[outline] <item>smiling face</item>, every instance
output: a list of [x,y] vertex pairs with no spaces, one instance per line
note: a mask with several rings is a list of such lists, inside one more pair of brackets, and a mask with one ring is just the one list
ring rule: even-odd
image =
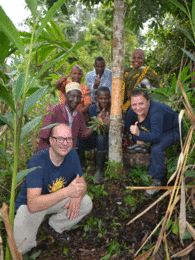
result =
[[131,107],[134,112],[139,116],[146,116],[148,112],[150,105],[150,100],[147,100],[144,96],[140,95],[139,96],[135,96],[131,97],[130,102],[131,100]]
[[81,80],[83,76],[83,71],[79,68],[75,66],[75,67],[72,68],[70,76],[71,76],[72,82],[76,82],[80,84],[81,82]]
[[96,71],[96,75],[102,76],[104,72],[105,68],[105,61],[96,61],[94,65],[94,67]]
[[132,56],[132,64],[135,69],[139,69],[143,64],[144,59],[143,58],[143,57],[140,53],[136,52],[134,52]]
[[69,107],[70,111],[74,111],[80,103],[81,101],[81,92],[78,90],[73,90],[69,91],[69,92],[65,94],[66,101],[66,105]]
[[[66,156],[69,153],[73,146],[73,142],[68,142],[65,140],[64,142],[60,143],[58,143],[57,139],[50,137],[49,139],[51,146],[51,151],[54,156],[60,158],[58,157],[62,158]],[[52,132],[52,136],[57,137],[63,137],[65,138],[72,137],[72,134],[70,129],[67,125],[63,124],[60,124],[54,128]]]
[[97,100],[99,104],[101,111],[104,107],[107,111],[110,107],[110,96],[109,92],[105,91],[99,91],[97,94]]

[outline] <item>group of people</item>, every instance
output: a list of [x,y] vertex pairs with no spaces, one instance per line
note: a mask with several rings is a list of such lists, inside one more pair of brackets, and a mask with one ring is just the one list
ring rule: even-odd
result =
[[[112,83],[112,72],[105,68],[105,60],[101,57],[95,58],[94,71],[88,72],[85,79],[87,86],[82,83],[83,71],[81,67],[77,65],[72,67],[71,71],[67,76],[63,76],[56,82],[56,86],[60,93],[60,103],[50,107],[45,117],[39,136],[38,152],[33,155],[28,163],[28,168],[36,167],[26,177],[16,201],[16,212],[14,224],[14,234],[16,243],[23,255],[36,245],[36,237],[38,229],[46,215],[51,214],[44,222],[42,227],[45,232],[52,235],[58,240],[64,242],[71,241],[70,236],[65,232],[78,222],[92,210],[92,201],[86,193],[86,184],[81,167],[84,163],[84,151],[96,148],[96,170],[95,175],[96,183],[100,183],[103,178],[103,169],[108,148]],[[167,105],[150,99],[149,93],[146,89],[161,87],[157,74],[150,67],[143,67],[144,57],[144,50],[138,49],[132,53],[132,68],[125,70],[124,77],[125,86],[123,91],[124,99],[123,109],[127,111],[125,124],[128,133],[132,135],[135,142],[133,146],[127,148],[127,152],[144,151],[147,143],[151,144],[150,166],[148,172],[153,178],[153,186],[160,186],[164,175],[164,151],[179,140],[179,132],[178,115]],[[87,127],[88,119],[96,116],[103,125],[103,130],[99,134],[91,128]],[[151,198],[158,190],[146,190],[145,195]]]

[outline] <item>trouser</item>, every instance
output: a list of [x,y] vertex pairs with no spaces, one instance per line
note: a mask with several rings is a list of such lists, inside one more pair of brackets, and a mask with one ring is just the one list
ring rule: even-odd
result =
[[159,143],[156,143],[152,144],[151,150],[150,161],[150,166],[148,170],[148,174],[153,176],[153,178],[157,179],[162,180],[164,176],[165,157],[165,151],[166,149],[179,141],[179,133],[174,131],[170,132],[168,132],[163,134],[161,138]]
[[77,150],[81,163],[82,164],[83,164],[84,158],[84,152],[85,150],[88,151],[95,148],[96,146],[97,151],[107,151],[108,149],[108,134],[102,135],[103,134],[98,135],[98,134],[94,132],[88,139],[84,140],[78,140],[77,142],[78,150]]
[[77,223],[92,210],[92,202],[89,196],[85,195],[81,201],[80,210],[78,217],[74,220],[70,220],[67,215],[68,209],[63,209],[63,208],[71,198],[68,198],[64,200],[45,210],[31,214],[28,210],[27,205],[21,205],[18,209],[14,221],[14,235],[17,247],[19,247],[19,251],[23,254],[27,253],[32,248],[37,246],[36,237],[37,233],[40,225],[44,218],[48,214],[54,214],[49,219],[49,224],[56,232],[61,233],[65,230],[67,230]]

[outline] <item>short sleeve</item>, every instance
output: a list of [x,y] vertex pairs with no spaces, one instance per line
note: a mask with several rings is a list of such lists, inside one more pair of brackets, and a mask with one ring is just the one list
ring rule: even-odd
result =
[[41,161],[36,158],[38,157],[32,157],[28,164],[28,169],[35,167],[37,167],[36,169],[27,174],[26,179],[27,188],[42,188],[43,182],[43,170],[45,166],[44,167],[44,162],[41,162]]

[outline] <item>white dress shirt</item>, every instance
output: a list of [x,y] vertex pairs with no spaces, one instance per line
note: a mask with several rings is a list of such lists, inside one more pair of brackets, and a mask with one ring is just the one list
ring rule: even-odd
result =
[[[95,89],[93,88],[95,81],[97,77],[97,75],[95,69],[92,71],[87,73],[85,78],[87,85],[89,88],[91,93],[91,97],[92,103],[96,103],[97,89]],[[111,94],[112,90],[112,71],[108,69],[105,69],[103,74],[100,79],[100,83],[98,87],[98,88],[102,87],[106,87],[109,88]]]

